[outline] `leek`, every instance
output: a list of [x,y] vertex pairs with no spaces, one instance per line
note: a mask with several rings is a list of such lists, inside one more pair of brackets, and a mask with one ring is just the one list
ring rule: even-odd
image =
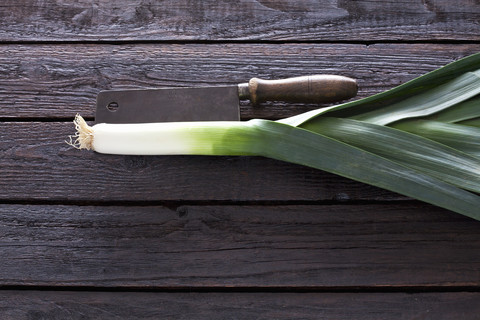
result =
[[140,124],[98,124],[90,127],[78,114],[75,120],[77,131],[76,141],[71,141],[72,145],[80,149],[91,149],[101,153],[139,155],[169,155],[173,154],[194,155],[258,155],[316,168],[392,191],[436,205],[479,220],[480,197],[437,179],[350,145],[307,130],[272,121],[256,119],[244,122],[183,122]]
[[333,173],[445,208],[480,221],[480,164],[480,54],[475,54],[452,63],[394,88],[370,97],[342,104],[319,109],[276,121],[255,119],[243,122],[196,122],[133,124],[97,124],[91,127],[78,115],[74,121],[78,132],[68,143],[80,149],[91,149],[102,153],[144,155],[165,155],[172,154],[195,155],[247,155],[262,156],[307,166]]

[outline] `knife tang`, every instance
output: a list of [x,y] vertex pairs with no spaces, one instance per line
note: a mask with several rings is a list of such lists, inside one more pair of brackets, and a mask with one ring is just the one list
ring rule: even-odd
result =
[[325,103],[345,100],[353,97],[356,95],[358,88],[356,81],[348,77],[333,75],[312,75],[310,76],[305,76],[274,80],[265,80],[257,78],[252,78],[249,82],[238,85],[239,96],[240,100],[250,100],[253,105],[268,101],[300,102],[307,103]]

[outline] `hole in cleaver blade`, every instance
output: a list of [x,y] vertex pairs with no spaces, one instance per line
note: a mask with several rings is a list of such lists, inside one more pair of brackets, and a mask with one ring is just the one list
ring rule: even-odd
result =
[[[158,89],[112,90],[102,91],[98,94],[95,123],[138,123],[161,122],[194,121],[240,121],[238,86],[229,86],[227,87],[170,88]],[[112,105],[117,106],[112,109]]]

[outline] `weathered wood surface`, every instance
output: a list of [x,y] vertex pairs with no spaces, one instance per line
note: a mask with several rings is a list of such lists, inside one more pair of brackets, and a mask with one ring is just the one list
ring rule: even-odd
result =
[[53,201],[249,201],[306,201],[329,200],[383,200],[406,199],[398,195],[314,169],[260,157],[171,156],[117,156],[100,154],[90,151],[79,151],[66,144],[65,140],[76,131],[72,122],[0,122],[0,169],[2,173],[0,181],[0,199],[14,201],[46,200]]
[[480,7],[477,1],[467,0],[440,0],[374,1],[362,0],[358,1],[274,0],[220,1],[169,0],[160,2],[144,0],[98,1],[47,0],[43,1],[29,0],[4,0],[0,7],[0,41],[48,41],[107,40],[111,41],[128,40],[220,40],[224,39],[243,40],[300,40],[359,41],[398,40],[480,40]]
[[278,288],[356,288],[364,286],[372,288],[401,287],[418,288],[458,286],[476,288],[480,285],[479,270],[480,235],[476,221],[434,207],[417,203],[405,203],[396,205],[254,206],[181,206],[176,209],[157,206],[110,206],[0,205],[0,286],[78,286],[144,288]]
[[[72,45],[0,45],[0,78],[2,82],[0,89],[0,118],[72,118],[78,112],[87,117],[94,117],[96,95],[101,90],[110,89],[152,87],[175,87],[238,84],[256,76],[272,79],[319,73],[339,74],[356,78],[360,87],[358,97],[365,97],[391,88],[460,58],[478,52],[478,44],[377,44],[368,46],[355,44],[160,44],[96,45],[76,44]],[[243,119],[258,118],[277,119],[294,115],[318,107],[313,105],[271,103],[254,109],[247,103],[242,103],[241,113]]]
[[[104,89],[238,84],[255,76],[270,79],[318,73],[340,74],[358,79],[361,98],[385,90],[480,50],[480,6],[477,0],[296,1],[292,0],[199,1],[185,0],[148,1],[5,0],[0,5],[0,283],[0,319],[255,319],[477,319],[479,314],[480,235],[476,221],[398,195],[317,170],[258,157],[149,157],[111,156],[73,150],[63,142],[74,130],[70,121],[77,112],[93,120],[96,93]],[[242,102],[242,118],[279,119],[318,107],[314,105],[270,103],[257,110]]]
[[390,294],[378,293],[210,293],[158,293],[78,292],[0,291],[0,311],[4,320],[56,319],[171,319],[180,320],[203,319],[236,319],[240,320],[263,319],[359,319],[396,319],[400,320],[429,319],[453,319],[472,320],[477,319],[480,312],[480,293],[419,293],[415,294],[397,293]]

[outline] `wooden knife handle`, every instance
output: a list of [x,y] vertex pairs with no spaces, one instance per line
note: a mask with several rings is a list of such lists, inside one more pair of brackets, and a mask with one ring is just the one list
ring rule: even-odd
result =
[[334,102],[348,99],[353,97],[357,94],[358,87],[355,80],[347,77],[335,75],[312,75],[275,80],[266,80],[253,78],[247,83],[239,85],[239,96],[241,100],[248,99],[255,105],[265,101],[280,101],[291,102],[314,103],[321,103]]

